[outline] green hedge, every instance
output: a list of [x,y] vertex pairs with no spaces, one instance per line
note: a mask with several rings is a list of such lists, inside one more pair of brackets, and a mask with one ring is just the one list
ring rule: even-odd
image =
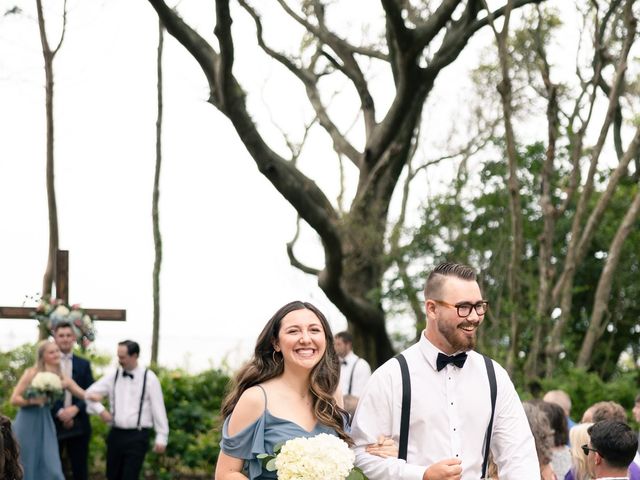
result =
[[[161,383],[170,427],[169,443],[165,454],[158,455],[151,452],[147,455],[144,467],[144,478],[150,480],[197,479],[212,478],[219,451],[220,433],[221,424],[219,415],[221,403],[230,376],[220,369],[212,369],[193,375],[181,370],[171,370],[160,368],[157,373]],[[10,395],[24,369],[34,364],[34,345],[25,345],[8,352],[0,352],[0,412],[14,419],[17,409],[9,404]],[[106,446],[105,441],[109,427],[96,416],[91,416],[93,431],[90,447],[90,477],[95,480],[104,479]],[[93,364],[106,364],[104,357],[89,356]]]

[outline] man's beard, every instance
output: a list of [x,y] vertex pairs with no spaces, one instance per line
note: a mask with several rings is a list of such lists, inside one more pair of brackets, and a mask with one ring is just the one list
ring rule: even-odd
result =
[[451,346],[454,351],[466,351],[474,349],[476,344],[476,339],[475,330],[473,336],[469,337],[460,331],[459,327],[474,326],[470,322],[466,322],[456,325],[442,321],[438,321],[437,326],[438,330]]

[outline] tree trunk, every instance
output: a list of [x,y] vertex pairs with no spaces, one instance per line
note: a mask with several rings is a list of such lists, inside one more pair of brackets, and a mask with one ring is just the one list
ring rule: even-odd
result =
[[160,318],[160,276],[162,260],[162,239],[159,221],[159,201],[160,191],[159,187],[162,158],[162,144],[161,140],[162,134],[163,101],[162,80],[162,60],[164,36],[164,27],[159,19],[159,32],[157,52],[157,109],[156,132],[156,147],[155,152],[156,156],[152,204],[152,219],[155,259],[154,257],[153,280],[153,321],[151,351],[151,365],[157,365],[158,361]]
[[581,347],[576,364],[577,368],[589,368],[591,361],[591,356],[596,342],[603,333],[603,328],[607,325],[603,325],[609,302],[609,297],[615,272],[621,259],[621,254],[624,243],[640,214],[640,186],[624,218],[617,231],[609,250],[604,269],[600,277],[595,295],[592,317]]

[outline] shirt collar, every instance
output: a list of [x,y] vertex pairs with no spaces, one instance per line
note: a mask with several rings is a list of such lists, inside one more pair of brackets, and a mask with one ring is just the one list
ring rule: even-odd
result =
[[67,359],[71,360],[73,357],[73,352],[66,354],[65,353],[61,353],[61,359]]
[[352,351],[348,353],[342,360],[346,362],[349,364],[356,360],[358,358],[353,351]]

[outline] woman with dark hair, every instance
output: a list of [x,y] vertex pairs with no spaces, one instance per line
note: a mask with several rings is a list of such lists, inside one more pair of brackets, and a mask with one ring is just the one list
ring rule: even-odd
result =
[[551,463],[554,472],[559,479],[564,478],[571,468],[571,452],[568,443],[569,437],[567,417],[566,417],[563,409],[557,404],[540,400],[538,404],[548,417],[553,434],[552,458]]
[[23,480],[23,470],[20,464],[19,457],[19,447],[12,431],[11,422],[9,418],[0,414],[0,480]]
[[553,442],[553,432],[546,414],[539,405],[539,401],[524,401],[523,406],[535,443],[536,451],[540,467],[540,476],[541,480],[558,480],[551,465]]
[[38,373],[43,372],[53,373],[59,377],[62,388],[67,389],[76,397],[84,399],[84,391],[69,377],[62,374],[60,363],[60,350],[54,341],[44,340],[38,344],[36,365],[26,370],[21,377],[13,391],[10,400],[12,405],[21,407],[14,422],[14,430],[21,452],[21,460],[25,480],[64,480],[60,459],[56,431],[50,409],[47,405],[49,399],[45,396],[26,396],[26,391]]
[[339,388],[339,360],[334,349],[333,336],[326,318],[315,306],[306,302],[295,301],[282,306],[266,324],[257,340],[253,357],[236,375],[230,391],[222,405],[223,426],[221,448],[215,475],[215,480],[252,479],[276,479],[276,473],[263,470],[257,454],[272,454],[275,446],[296,437],[311,437],[323,433],[335,435],[351,445],[351,440],[345,429],[345,419],[349,417],[342,406]]

